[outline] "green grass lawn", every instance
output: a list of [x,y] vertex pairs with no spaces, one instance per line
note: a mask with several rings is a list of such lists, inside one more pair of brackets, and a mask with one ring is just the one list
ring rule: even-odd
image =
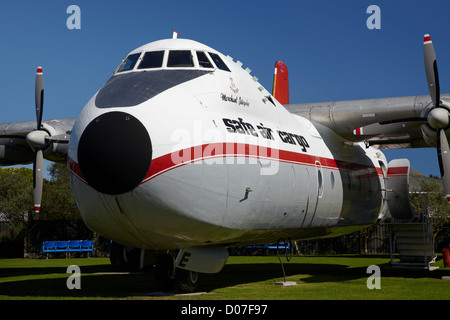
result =
[[[287,281],[295,281],[298,285],[290,287],[284,287],[274,283],[283,280],[283,272],[276,256],[231,256],[223,270],[217,274],[200,274],[198,291],[205,294],[189,296],[152,296],[155,289],[153,273],[115,274],[107,258],[56,259],[0,259],[0,299],[179,299],[202,300],[346,300],[391,300],[429,300],[450,299],[450,280],[442,280],[443,275],[450,277],[450,268],[444,268],[440,259],[435,265],[440,268],[434,271],[393,269],[389,267],[389,257],[384,255],[340,255],[336,256],[295,256],[289,263],[283,260]],[[81,290],[69,290],[65,284],[70,274],[66,273],[68,265],[78,265],[81,270]],[[371,265],[378,265],[381,269],[381,289],[368,290],[366,283],[369,275],[366,268]]]

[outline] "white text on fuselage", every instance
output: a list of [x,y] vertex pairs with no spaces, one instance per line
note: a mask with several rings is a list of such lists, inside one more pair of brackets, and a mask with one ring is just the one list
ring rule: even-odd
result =
[[[266,139],[275,140],[274,134],[272,129],[265,126],[261,123],[255,127],[251,123],[245,122],[242,118],[238,118],[238,120],[223,118],[222,120],[227,128],[227,132],[234,133],[249,135],[256,137],[259,137],[259,135]],[[285,131],[277,130],[278,135],[283,143],[294,145],[299,145],[302,149],[303,152],[307,152],[307,148],[310,147],[307,141],[303,136]]]

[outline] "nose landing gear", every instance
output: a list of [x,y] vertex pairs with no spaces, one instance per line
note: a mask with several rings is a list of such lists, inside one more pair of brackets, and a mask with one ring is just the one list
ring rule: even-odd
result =
[[124,272],[133,272],[152,269],[154,273],[156,288],[157,291],[168,292],[191,293],[196,289],[198,280],[198,274],[199,273],[174,267],[174,259],[172,254],[165,252],[144,250],[123,245],[111,241],[110,260],[112,265],[117,271]]

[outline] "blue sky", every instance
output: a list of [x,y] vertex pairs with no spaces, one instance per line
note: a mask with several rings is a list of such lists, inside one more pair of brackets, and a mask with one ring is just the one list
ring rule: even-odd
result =
[[[44,119],[76,117],[93,94],[103,85],[126,54],[138,46],[152,41],[171,37],[173,29],[181,32],[184,37],[204,43],[243,62],[260,81],[270,91],[275,60],[283,60],[289,67],[291,102],[312,102],[417,95],[428,94],[423,62],[422,38],[425,33],[431,33],[437,54],[442,93],[450,92],[450,27],[447,22],[450,2],[441,0],[421,1],[334,0],[301,1],[230,0],[226,1],[148,1],[60,0],[20,1],[2,1],[0,5],[0,59],[2,63],[0,77],[1,108],[0,122],[34,120],[34,81],[36,66],[41,65],[44,70],[45,96]],[[388,159],[409,157],[413,168],[425,174],[440,175],[435,149],[386,151]],[[370,15],[365,11],[372,3],[381,9],[381,30],[369,30],[365,24]],[[81,30],[69,30],[65,24],[70,15],[65,12],[71,4],[79,6],[81,13]]]

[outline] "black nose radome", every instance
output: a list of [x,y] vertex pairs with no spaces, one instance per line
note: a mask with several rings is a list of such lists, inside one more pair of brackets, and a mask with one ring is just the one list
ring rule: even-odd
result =
[[123,112],[110,112],[101,115],[91,122],[83,132],[79,142],[78,151],[78,160],[81,172],[88,184],[98,191],[107,194],[115,195],[124,193],[130,191],[136,187],[141,183],[149,169],[152,156],[152,147],[150,138],[146,129],[140,121],[131,115]]

